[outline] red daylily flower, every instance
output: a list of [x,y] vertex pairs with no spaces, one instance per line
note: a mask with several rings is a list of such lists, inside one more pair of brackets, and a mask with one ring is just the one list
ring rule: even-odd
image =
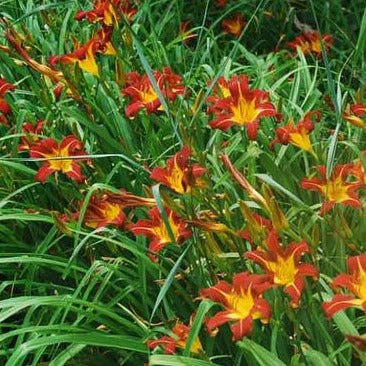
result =
[[287,46],[294,51],[296,51],[298,46],[304,54],[304,55],[313,54],[318,58],[321,58],[322,54],[321,43],[322,41],[326,52],[328,52],[330,48],[333,44],[333,36],[326,34],[321,35],[317,32],[311,31],[313,32],[306,32],[299,36],[294,39],[293,41],[288,43]]
[[[131,118],[136,116],[136,115],[140,109],[145,108],[148,114],[154,113],[162,109],[161,103],[158,96],[151,83],[147,75],[142,76],[136,72],[131,72],[127,74],[127,87],[122,90],[123,95],[130,97],[131,101],[126,110],[126,116]],[[163,97],[167,98],[172,101],[176,99],[178,95],[184,94],[185,88],[182,84],[181,76],[173,73],[169,67],[164,67],[163,72],[157,71],[152,72],[154,77]]]
[[322,304],[323,309],[328,317],[332,317],[336,313],[350,307],[357,307],[363,309],[366,314],[366,254],[350,257],[347,259],[348,274],[340,274],[333,280],[332,285],[336,290],[344,288],[354,295],[342,294],[336,294],[331,301]]
[[219,312],[211,318],[208,319],[206,323],[207,328],[210,333],[214,332],[217,327],[227,322],[233,322],[230,327],[233,335],[233,340],[239,340],[251,333],[253,325],[253,320],[260,319],[263,323],[267,323],[271,316],[271,309],[269,303],[261,296],[271,285],[268,280],[268,276],[264,275],[257,275],[247,272],[243,272],[238,274],[234,275],[232,285],[225,281],[219,281],[219,283],[212,287],[201,290],[201,298],[208,298],[217,303],[223,306],[225,310]]
[[308,244],[304,241],[297,243],[294,242],[289,244],[286,248],[280,245],[277,235],[273,230],[268,236],[267,247],[268,250],[258,250],[247,252],[243,255],[247,258],[257,263],[270,275],[271,281],[274,285],[284,286],[284,291],[291,297],[291,304],[293,307],[297,307],[305,285],[304,281],[304,277],[311,276],[314,278],[318,278],[319,272],[312,264],[302,263],[299,262],[302,255],[308,252],[309,248]]
[[[230,97],[231,95],[229,87],[229,83],[223,76],[219,77],[215,85],[212,90],[212,94],[206,99],[207,103],[213,103],[208,107],[207,112],[211,114],[215,113],[215,107],[218,102],[222,99],[224,99]],[[220,113],[220,109],[216,112]],[[210,82],[207,84],[210,85]]]
[[[116,203],[110,202],[108,194],[99,194],[97,195],[92,195],[89,202],[83,218],[83,223],[87,226],[93,228],[100,228],[104,227],[108,225],[112,225],[118,227],[122,227],[125,221],[125,216],[122,205]],[[80,210],[74,215],[74,219],[77,220],[80,214]]]
[[[362,182],[360,183],[366,184],[366,172],[363,164],[361,160],[362,159],[358,159],[351,164],[351,168],[349,172],[349,174],[357,179],[357,181]],[[366,159],[366,150],[364,151],[362,151],[363,158]]]
[[252,140],[256,139],[260,118],[268,116],[277,116],[278,114],[274,106],[269,99],[268,93],[257,89],[251,90],[249,86],[249,80],[247,76],[243,75],[239,75],[231,78],[228,84],[228,88],[230,93],[229,97],[221,99],[217,99],[215,104],[208,111],[208,113],[214,113],[217,118],[210,122],[210,127],[226,130],[234,125],[245,126],[247,129],[248,137]]
[[78,11],[75,17],[75,20],[81,20],[85,18],[92,23],[99,22],[106,26],[112,26],[119,23],[122,15],[126,17],[130,22],[138,10],[132,7],[129,0],[96,0],[93,9],[88,11]]
[[189,164],[189,158],[191,151],[186,145],[181,150],[171,158],[167,160],[167,168],[155,167],[151,173],[150,178],[155,180],[164,184],[178,193],[185,193],[190,192],[193,187],[202,187],[203,183],[200,177],[205,173],[206,169],[196,164]]
[[[151,349],[161,346],[164,350],[166,354],[175,354],[176,348],[185,349],[190,330],[190,326],[187,326],[182,323],[177,322],[172,330],[173,336],[168,336],[166,335],[156,340],[149,340],[146,345]],[[203,351],[202,346],[198,336],[193,343],[191,350],[192,353],[199,353]]]
[[340,203],[344,205],[351,206],[357,208],[361,208],[362,206],[358,196],[355,191],[363,187],[363,182],[351,182],[347,181],[347,177],[349,176],[352,169],[352,164],[346,164],[342,165],[337,165],[328,181],[326,178],[326,166],[318,166],[317,169],[322,178],[302,179],[301,184],[301,188],[319,192],[326,198],[322,205],[321,214],[323,215],[333,208],[336,203]]
[[45,121],[44,120],[40,120],[35,124],[37,125],[30,124],[32,123],[27,122],[23,124],[22,131],[26,136],[21,137],[21,142],[18,146],[18,151],[24,151],[29,150],[32,146],[42,140],[40,138],[38,135],[42,133],[43,131]]
[[366,116],[366,104],[357,103],[359,104],[350,105],[350,111],[345,111],[343,114],[344,119],[355,126],[360,127],[364,129],[366,129],[366,125],[365,121],[361,118],[359,117],[363,116]]
[[[123,211],[123,209],[129,207],[150,206],[154,206],[156,203],[154,199],[141,197],[132,194],[124,190],[121,190],[117,193],[108,192],[97,194],[93,194],[90,199],[83,218],[83,223],[87,226],[93,228],[101,228],[110,225],[118,227],[123,227],[126,216]],[[73,215],[74,220],[78,220],[80,214],[80,210]],[[80,209],[81,209],[83,202],[80,202]]]
[[232,19],[227,19],[223,20],[221,24],[224,32],[230,34],[231,34],[236,37],[239,37],[244,27],[247,23],[244,19],[242,14],[238,13],[234,15]]
[[96,53],[99,53],[107,55],[115,55],[116,52],[111,42],[112,28],[106,28],[100,30],[95,37],[82,46],[78,46],[77,50],[71,53],[59,56],[52,56],[48,59],[52,67],[59,63],[66,64],[78,64],[81,69],[87,72],[97,76],[99,75],[99,71],[98,66],[95,59]]
[[190,30],[191,21],[185,21],[181,23],[179,29],[179,34],[184,42],[187,44],[192,40],[192,39],[197,37],[197,34]]
[[11,113],[12,111],[10,105],[5,101],[4,97],[7,92],[15,89],[15,85],[12,84],[8,82],[4,79],[0,77],[0,123],[5,124],[3,125],[8,125],[7,119],[7,115]]
[[63,158],[65,159],[60,159],[45,161],[42,164],[36,175],[36,180],[37,180],[43,183],[52,173],[60,171],[72,179],[80,183],[84,178],[81,172],[80,161],[82,159],[68,159],[66,157],[86,155],[86,153],[83,149],[83,144],[75,136],[72,135],[65,137],[59,144],[52,138],[45,139],[31,146],[30,157],[35,158]]
[[313,110],[306,113],[301,121],[295,126],[292,119],[290,119],[286,126],[283,126],[276,129],[276,137],[271,143],[271,149],[276,143],[280,143],[286,145],[289,143],[302,149],[313,154],[313,150],[309,135],[314,129],[314,125],[312,117],[315,117],[316,122],[319,122],[321,118],[321,114],[315,110]]
[[[172,242],[168,231],[157,207],[154,207],[147,212],[151,220],[144,219],[137,221],[137,223],[129,226],[129,229],[136,235],[142,235],[147,236],[150,240],[149,249],[154,253],[161,251],[165,246]],[[187,222],[177,214],[169,208],[165,208],[172,233],[176,243],[181,244],[191,236],[192,232],[189,228]],[[150,258],[155,261],[157,257],[153,254],[149,254]]]
[[220,7],[225,7],[226,3],[230,0],[217,0],[217,5]]

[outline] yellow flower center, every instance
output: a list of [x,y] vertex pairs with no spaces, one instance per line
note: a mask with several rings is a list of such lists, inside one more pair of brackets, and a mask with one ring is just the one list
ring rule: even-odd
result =
[[230,315],[231,318],[236,320],[243,319],[250,315],[252,309],[254,305],[254,301],[251,293],[250,288],[245,292],[243,289],[240,293],[233,292],[229,295],[225,295],[228,303],[228,307],[232,313]]
[[306,151],[311,152],[313,151],[309,135],[305,133],[301,133],[295,132],[294,133],[290,133],[290,140],[291,144],[300,148]]
[[[66,173],[70,171],[72,171],[72,159],[67,159],[63,160],[51,160],[49,161],[50,167],[52,170],[57,171],[62,171],[62,173]],[[66,148],[54,150],[52,155],[50,154],[44,156],[46,157],[67,157],[69,156],[68,147],[64,147]]]
[[320,39],[318,39],[316,40],[311,42],[311,49],[312,51],[317,53],[321,53],[321,44]]
[[267,262],[267,266],[269,271],[273,272],[274,276],[274,283],[277,285],[288,285],[293,283],[298,270],[295,266],[294,256],[292,256],[285,258],[279,256],[276,262]]
[[237,105],[231,107],[233,115],[232,120],[234,122],[240,125],[247,124],[251,123],[256,120],[261,111],[260,109],[256,108],[255,102],[255,98],[249,101],[244,98],[240,95],[238,99]]
[[335,180],[330,180],[326,185],[322,186],[322,191],[323,193],[329,200],[337,202],[342,202],[349,199],[348,188],[343,182],[341,177],[340,176],[333,179]]
[[[153,231],[156,236],[160,238],[160,242],[163,243],[170,243],[171,241],[168,231],[165,225],[163,220],[162,219],[160,225],[152,228]],[[173,234],[174,238],[177,239],[178,237],[179,231],[178,227],[174,222],[172,216],[168,217],[169,224]]]
[[151,86],[141,91],[140,92],[140,100],[146,104],[153,102],[158,99],[158,97],[156,93],[152,87]]
[[86,55],[86,57],[82,60],[76,59],[78,58],[71,59],[72,62],[74,62],[78,63],[79,67],[83,70],[96,76],[100,75],[99,74],[99,70],[95,58],[93,51],[93,45],[91,44],[87,50]]
[[184,187],[183,184],[184,173],[179,167],[177,164],[174,164],[174,167],[171,172],[170,176],[167,177],[170,187],[179,193],[185,193],[189,191],[191,187]]
[[105,205],[104,213],[105,219],[106,219],[110,222],[114,221],[119,215],[121,211],[121,208],[119,204],[114,203],[110,203],[106,202]]

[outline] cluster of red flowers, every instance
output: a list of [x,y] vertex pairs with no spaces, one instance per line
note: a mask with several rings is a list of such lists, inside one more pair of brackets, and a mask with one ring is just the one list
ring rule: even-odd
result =
[[75,43],[75,51],[59,56],[51,56],[49,60],[52,67],[58,64],[71,65],[77,64],[82,70],[97,76],[99,75],[99,69],[95,59],[97,53],[108,55],[115,55],[116,51],[112,43],[112,39],[113,29],[125,18],[130,22],[138,10],[131,5],[129,0],[96,0],[92,10],[84,11],[79,11],[74,18],[79,21],[85,19],[91,23],[99,23],[102,28],[95,32],[92,38],[84,44]]
[[[164,186],[171,200],[163,200],[163,208],[152,197],[140,197],[122,189],[114,192],[105,190],[94,192],[88,199],[80,200],[72,213],[64,219],[77,221],[94,230],[101,230],[107,226],[125,229],[135,236],[141,235],[148,239],[147,254],[152,261],[157,261],[170,244],[182,245],[193,236],[192,225],[216,232],[228,231],[248,242],[251,249],[242,254],[252,269],[260,268],[260,274],[249,271],[234,274],[231,280],[221,280],[213,286],[200,290],[199,299],[211,299],[221,309],[205,321],[207,332],[213,336],[222,324],[229,323],[234,341],[251,334],[255,319],[267,324],[273,315],[271,305],[265,296],[270,291],[283,291],[289,299],[290,306],[297,309],[306,285],[305,277],[319,278],[319,270],[312,264],[305,261],[312,254],[309,244],[300,238],[289,244],[283,232],[288,226],[287,219],[267,186],[262,196],[234,166],[225,154],[222,159],[228,171],[267,217],[262,216],[241,202],[241,209],[246,220],[245,229],[234,232],[224,224],[194,218],[190,220],[184,217],[180,199],[207,187],[205,166],[190,161],[194,153],[187,145],[167,160],[163,166],[155,166],[149,171],[151,180]],[[212,93],[206,100],[210,128],[225,131],[242,127],[250,140],[256,140],[261,123],[273,117],[280,123],[282,117],[269,92],[250,86],[248,75],[239,74],[227,79],[219,77],[215,86],[209,83]],[[97,54],[116,55],[116,49],[112,42],[114,29],[124,21],[132,21],[137,11],[128,0],[96,0],[92,9],[78,12],[74,19],[98,24],[93,37],[84,44],[75,43],[75,50],[67,54],[49,57],[50,68],[32,61],[20,46],[8,36],[9,40],[32,68],[50,76],[53,81],[69,87],[62,72],[53,69],[61,65],[74,65],[98,77],[100,70],[95,58]],[[32,159],[42,159],[35,179],[43,183],[53,174],[62,173],[79,184],[87,180],[82,171],[84,163],[91,162],[78,136],[70,135],[58,140],[42,135],[48,122],[40,120],[35,123],[25,122],[18,150],[29,154]],[[188,93],[182,77],[167,67],[144,74],[133,71],[124,74],[125,79],[120,91],[127,101],[125,116],[133,120],[140,114],[158,114]],[[357,192],[366,186],[366,174],[363,162],[366,157],[366,150],[361,158],[349,163],[335,166],[329,177],[325,166],[316,166],[319,177],[302,178],[300,188],[320,193],[324,198],[320,211],[323,216],[337,204],[361,208],[362,204]],[[348,258],[348,274],[341,274],[333,280],[332,285],[337,292],[342,287],[348,294],[337,293],[331,300],[324,303],[323,308],[328,317],[348,307],[360,307],[366,312],[366,254]],[[278,144],[295,146],[317,157],[310,135],[323,115],[317,110],[309,110],[296,124],[291,116],[285,124],[272,129],[275,136],[269,146],[273,149]],[[288,44],[289,49],[300,49],[305,55],[313,54],[320,59],[323,48],[327,53],[332,44],[332,37],[308,31]],[[170,335],[146,342],[150,348],[163,347],[166,353],[173,354],[177,348],[186,348],[190,327],[177,321]],[[362,117],[366,115],[366,104],[358,103],[350,106],[343,114],[344,119],[355,126],[366,128]],[[14,85],[0,78],[0,122],[5,125],[12,110],[5,98],[6,93],[15,89]],[[238,38],[246,24],[242,14],[235,14],[221,23],[224,31]],[[181,27],[182,39],[187,40],[193,38],[186,21]],[[134,210],[126,211],[138,207],[145,207],[147,218],[136,219]],[[202,346],[198,337],[192,344],[192,353],[202,353]],[[219,0],[216,5],[223,8],[227,1]]]

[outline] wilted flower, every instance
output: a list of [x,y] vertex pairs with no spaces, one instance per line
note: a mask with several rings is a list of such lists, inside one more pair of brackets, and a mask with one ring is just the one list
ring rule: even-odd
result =
[[247,76],[243,75],[236,76],[233,76],[228,83],[228,87],[230,95],[228,97],[220,99],[217,98],[214,105],[209,108],[208,112],[215,114],[215,119],[210,122],[210,126],[215,129],[227,130],[234,125],[245,126],[247,129],[248,137],[252,140],[256,139],[260,118],[268,116],[277,116],[278,114],[273,104],[270,102],[268,93],[257,89],[251,90],[249,86],[249,80]]
[[164,184],[178,193],[185,193],[190,192],[193,187],[202,187],[203,183],[201,177],[205,173],[206,169],[196,164],[189,164],[190,149],[185,145],[181,150],[171,158],[167,160],[167,168],[155,167],[152,171],[150,177],[155,180]]
[[352,307],[362,308],[366,314],[366,254],[350,257],[347,259],[348,274],[340,274],[332,281],[332,287],[336,289],[343,288],[347,290],[353,295],[345,294],[336,294],[331,301],[323,303],[322,307],[328,317],[332,317],[336,313],[347,308]]
[[226,19],[221,22],[223,30],[226,33],[231,34],[236,37],[239,37],[244,27],[247,23],[244,19],[242,14],[238,13],[234,15],[232,19]]
[[295,38],[293,41],[288,43],[287,46],[291,49],[296,51],[298,46],[304,54],[304,55],[313,54],[318,58],[321,58],[322,54],[321,44],[323,41],[324,48],[327,53],[333,44],[333,36],[326,34],[320,35],[319,33],[314,31],[305,32],[301,35]]
[[[140,109],[145,108],[148,114],[157,112],[159,110],[163,110],[158,95],[154,89],[147,75],[142,76],[136,72],[131,72],[126,75],[127,79],[127,87],[122,90],[123,95],[130,97],[131,101],[126,110],[126,117],[135,117]],[[164,67],[163,72],[157,71],[152,72],[154,77],[163,97],[173,101],[177,98],[178,95],[184,94],[185,88],[182,84],[181,76],[173,73],[169,67]]]
[[265,291],[271,287],[268,276],[264,275],[257,275],[245,272],[234,275],[232,285],[225,281],[220,281],[214,286],[201,290],[201,298],[208,298],[224,307],[224,311],[219,312],[211,318],[207,320],[206,325],[209,332],[213,332],[218,327],[227,322],[233,322],[230,327],[233,335],[233,340],[239,340],[251,333],[253,326],[253,320],[260,319],[263,323],[267,323],[271,316],[271,310],[270,306],[262,296]]
[[357,208],[362,208],[358,195],[354,192],[364,186],[362,182],[351,182],[347,181],[347,177],[349,176],[352,169],[352,164],[345,164],[343,165],[337,165],[334,169],[331,176],[327,181],[326,176],[326,166],[318,166],[317,169],[321,176],[321,178],[314,178],[310,179],[304,178],[301,182],[301,187],[305,189],[316,191],[322,194],[326,198],[322,205],[321,212],[322,215],[331,210],[336,203],[340,203],[344,205],[351,206]]
[[312,264],[304,263],[300,263],[301,256],[309,251],[308,244],[304,241],[297,243],[293,242],[286,247],[280,245],[276,232],[272,231],[268,237],[266,250],[257,250],[244,253],[245,257],[259,264],[270,276],[271,282],[275,285],[284,286],[284,291],[291,297],[291,304],[293,307],[297,307],[305,285],[304,281],[304,277],[309,276],[316,278],[318,277],[318,271]]
[[[147,346],[152,349],[157,348],[155,347],[161,346],[164,350],[166,354],[174,354],[177,348],[184,349],[186,346],[190,330],[190,326],[187,326],[180,322],[177,322],[172,330],[172,336],[168,336],[166,335],[156,340],[150,340],[147,342]],[[198,353],[202,352],[202,346],[200,341],[198,337],[194,341],[191,350],[192,353]]]
[[[133,224],[128,227],[135,235],[142,235],[147,236],[150,240],[149,249],[154,253],[160,252],[163,248],[174,240],[179,245],[189,238],[192,234],[187,222],[177,214],[169,208],[165,208],[172,236],[172,239],[169,232],[157,207],[154,207],[148,211],[149,220],[147,219],[138,220],[136,224]],[[149,255],[152,260],[156,260],[156,256],[153,254]]]
[[86,155],[86,153],[83,149],[83,144],[75,136],[71,135],[66,137],[58,144],[53,138],[46,138],[31,146],[30,157],[35,158],[49,158],[55,160],[48,160],[43,162],[35,177],[37,181],[44,182],[52,173],[60,171],[72,179],[80,183],[84,178],[81,172],[80,161],[82,159],[66,159],[71,156],[75,156]]
[[[107,192],[95,194],[91,196],[83,217],[83,223],[87,226],[93,228],[99,228],[111,225],[118,227],[122,227],[124,225],[126,216],[123,211],[124,208],[130,207],[149,206],[153,206],[156,204],[154,199],[137,196],[124,190],[121,190],[117,193]],[[80,202],[80,209],[73,216],[76,221],[79,217],[81,208],[84,202]]]

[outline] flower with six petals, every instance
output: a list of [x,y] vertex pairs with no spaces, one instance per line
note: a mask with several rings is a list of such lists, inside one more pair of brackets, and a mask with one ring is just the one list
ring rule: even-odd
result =
[[318,271],[312,264],[304,263],[300,263],[301,256],[309,251],[308,245],[304,240],[298,243],[292,242],[286,248],[280,245],[276,232],[272,231],[268,236],[267,245],[267,250],[258,250],[247,252],[243,255],[249,259],[260,265],[270,277],[270,281],[277,286],[284,286],[284,291],[291,297],[291,304],[293,307],[297,307],[305,285],[304,281],[304,277],[311,276],[314,278],[318,278]]
[[84,178],[81,172],[80,161],[82,159],[68,159],[68,157],[86,155],[86,153],[83,149],[83,144],[74,135],[69,135],[63,139],[59,144],[52,138],[46,138],[31,146],[30,153],[30,157],[35,158],[41,158],[52,159],[43,162],[35,177],[39,181],[43,183],[52,173],[60,171],[72,179],[79,183],[83,181]]
[[189,164],[190,149],[185,145],[181,150],[171,158],[167,160],[167,168],[155,167],[152,171],[150,177],[155,180],[164,184],[178,193],[185,193],[190,192],[193,187],[202,187],[203,183],[201,177],[205,173],[206,169],[198,165],[197,163],[193,164]]
[[318,166],[317,169],[321,176],[321,178],[314,178],[310,179],[306,178],[302,179],[301,183],[301,187],[308,190],[316,191],[322,194],[325,198],[321,208],[321,214],[323,215],[333,208],[336,203],[340,203],[347,206],[351,206],[357,208],[361,208],[362,204],[355,190],[362,188],[364,184],[361,182],[353,182],[347,181],[347,178],[350,174],[353,167],[352,164],[344,164],[342,165],[337,165],[334,169],[330,178],[326,178],[326,166]]
[[142,219],[137,221],[136,224],[129,225],[129,229],[133,234],[146,236],[150,239],[149,250],[153,253],[148,256],[154,261],[158,260],[154,254],[162,250],[165,246],[174,241],[178,244],[180,244],[187,240],[192,234],[192,232],[188,226],[188,224],[185,220],[172,210],[168,208],[165,209],[171,232],[170,234],[157,207],[154,207],[147,212],[150,219]]
[[230,34],[231,34],[236,37],[239,37],[243,29],[243,28],[247,23],[244,19],[242,14],[238,13],[234,15],[232,19],[227,19],[223,20],[221,24],[224,32]]
[[[147,74],[142,76],[136,72],[131,72],[127,74],[127,87],[122,90],[123,95],[128,96],[131,100],[125,111],[127,117],[131,118],[135,117],[139,110],[145,108],[148,115],[162,109],[162,105],[157,93],[151,83]],[[185,88],[182,84],[181,76],[173,73],[169,67],[164,67],[163,72],[157,70],[153,72],[156,83],[163,97],[173,101],[177,98],[178,95],[184,94]]]
[[253,326],[253,320],[260,319],[263,323],[267,323],[271,316],[271,309],[269,304],[262,296],[265,291],[271,287],[268,276],[264,275],[257,275],[245,272],[234,275],[232,285],[225,281],[220,281],[214,286],[201,290],[201,298],[208,298],[221,305],[224,309],[213,316],[206,321],[207,328],[210,333],[214,333],[219,326],[227,322],[232,322],[230,326],[233,336],[233,340],[239,340],[251,333]]
[[243,75],[232,76],[228,83],[228,88],[231,96],[221,99],[217,99],[215,105],[211,106],[208,112],[215,114],[216,118],[212,121],[210,123],[211,128],[225,130],[229,129],[233,125],[245,126],[247,129],[248,137],[252,140],[256,139],[260,119],[264,117],[274,116],[278,116],[275,106],[270,102],[268,93],[258,89],[251,90],[249,86],[249,80],[247,76]]

